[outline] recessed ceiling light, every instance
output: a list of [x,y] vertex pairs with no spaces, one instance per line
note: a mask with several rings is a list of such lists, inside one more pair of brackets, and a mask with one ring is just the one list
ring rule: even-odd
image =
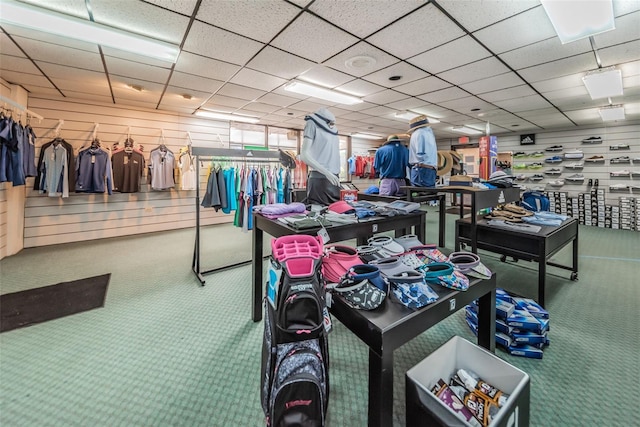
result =
[[597,99],[606,98],[623,95],[623,88],[622,75],[621,71],[612,66],[607,68],[600,69],[589,71],[582,79],[592,99]]
[[377,61],[374,57],[367,56],[361,55],[363,56],[355,56],[350,58],[345,61],[345,67],[352,69],[361,69],[369,67],[375,65]]
[[397,81],[403,78],[399,75],[395,75],[388,78],[390,79],[388,80],[393,81]]
[[364,102],[360,98],[341,92],[318,86],[313,85],[300,81],[294,80],[284,86],[284,90],[330,101],[331,102],[341,104],[352,105]]
[[193,99],[193,96],[189,94],[181,94],[183,95],[179,95],[186,100],[190,100]]
[[610,121],[625,120],[625,113],[623,105],[613,105],[599,109],[599,113],[603,121]]

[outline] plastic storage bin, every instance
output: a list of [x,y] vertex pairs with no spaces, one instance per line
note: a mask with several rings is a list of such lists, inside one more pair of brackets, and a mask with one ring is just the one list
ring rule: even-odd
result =
[[482,379],[510,396],[507,402],[492,421],[490,426],[521,427],[529,425],[530,396],[530,382],[528,374],[504,361],[486,350],[460,337],[455,336],[411,369],[406,372],[406,426],[469,426],[466,422],[459,418],[430,391],[440,378],[447,382],[458,369],[472,370]]

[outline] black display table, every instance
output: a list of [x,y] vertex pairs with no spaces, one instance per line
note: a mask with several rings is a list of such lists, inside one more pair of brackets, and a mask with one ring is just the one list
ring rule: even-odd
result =
[[495,298],[496,278],[495,273],[490,280],[473,279],[468,290],[464,292],[456,291],[438,286],[431,286],[441,296],[436,302],[417,310],[407,308],[394,301],[393,297],[388,297],[383,307],[372,311],[355,310],[347,306],[340,296],[335,297],[330,312],[369,347],[369,371],[368,426],[384,427],[393,426],[393,351],[411,340],[476,299],[479,299],[478,326],[478,345],[493,352],[495,348]]
[[[508,256],[518,259],[538,262],[538,303],[545,307],[545,291],[546,269],[547,265],[558,267],[572,271],[571,280],[576,280],[578,272],[578,221],[573,218],[566,219],[560,226],[542,226],[541,230],[536,233],[513,229],[504,228],[488,225],[488,221],[484,219],[477,219],[474,227],[470,218],[464,218],[456,221],[456,250],[458,250],[461,243],[471,244],[473,238],[477,239],[476,243],[478,248],[503,255],[503,261]],[[550,257],[572,242],[572,267],[549,262]]]
[[[398,215],[391,217],[382,217],[359,223],[339,225],[326,228],[330,238],[330,244],[356,238],[358,246],[367,244],[367,239],[374,234],[389,231],[395,231],[395,236],[401,236],[413,228],[413,232],[421,242],[425,242],[426,222],[426,211],[416,211],[406,215]],[[259,214],[254,214],[252,244],[252,320],[256,322],[262,320],[262,309],[261,304],[264,293],[263,268],[263,236],[265,232],[274,237],[297,234],[316,235],[320,227],[301,230],[297,230],[278,221],[269,219]]]
[[[438,201],[439,211],[439,218],[438,247],[445,247],[446,211],[446,201],[445,194],[434,194],[426,195],[420,198],[419,202]],[[407,197],[391,196],[382,196],[378,194],[369,194],[362,192],[358,192],[358,200],[373,201],[380,201],[390,203],[396,200],[408,199]],[[405,189],[415,188],[413,187],[402,187]]]
[[[435,303],[418,310],[409,309],[394,301],[391,296],[381,308],[368,312],[349,308],[339,296],[334,298],[331,313],[369,347],[369,383],[368,426],[393,426],[393,351],[474,300],[479,298],[478,344],[493,352],[495,348],[495,298],[496,278],[494,274],[490,280],[473,279],[467,292],[460,292],[438,286],[432,286],[440,297]],[[412,227],[420,240],[424,241],[426,211],[418,211],[410,214],[378,219],[361,223],[327,227],[332,243],[355,238],[363,245],[372,234],[390,230],[403,231]],[[263,248],[263,232],[276,237],[294,234],[317,234],[318,228],[300,231],[278,222],[254,213],[253,254],[252,320],[259,321],[262,317],[261,303],[264,290],[262,254]]]
[[[461,194],[460,213],[460,218],[464,218],[464,195],[469,195],[471,199],[471,222],[472,226],[471,237],[471,242],[472,252],[477,253],[477,248],[475,231],[476,217],[477,213],[483,209],[495,207],[501,204],[520,201],[520,188],[512,188],[480,189],[469,186],[444,186],[435,188],[421,187],[400,187],[407,192],[407,201],[421,202],[435,193],[450,193],[456,195]],[[444,233],[444,221],[440,221],[441,233]],[[456,248],[459,244],[456,240]]]

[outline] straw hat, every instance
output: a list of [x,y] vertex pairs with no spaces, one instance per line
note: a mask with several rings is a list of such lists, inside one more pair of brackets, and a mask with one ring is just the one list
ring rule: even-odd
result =
[[408,131],[409,132],[415,131],[417,129],[422,127],[429,126],[429,122],[427,116],[423,115],[421,115],[409,121],[410,127]]
[[451,172],[453,165],[453,159],[450,151],[438,151],[438,170],[437,175],[442,176],[447,174]]
[[397,142],[405,142],[409,139],[408,135],[404,134],[392,134],[387,137],[386,143]]

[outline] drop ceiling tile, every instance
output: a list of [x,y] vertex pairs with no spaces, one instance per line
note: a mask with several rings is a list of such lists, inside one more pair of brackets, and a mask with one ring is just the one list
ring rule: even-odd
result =
[[192,0],[145,0],[148,2],[169,10],[185,15],[189,16],[193,13],[196,3]]
[[111,97],[111,93],[109,87],[109,83],[104,75],[95,74],[92,78],[87,78],[79,80],[77,79],[66,79],[58,78],[52,79],[58,88],[59,88],[68,96],[72,96],[70,92],[90,93],[104,97]]
[[[168,106],[186,108],[190,108],[192,112],[204,102],[208,99],[211,94],[210,92],[204,92],[173,86],[168,86],[161,101],[161,106]],[[191,96],[191,99],[186,99],[182,96],[186,94]]]
[[216,110],[222,110],[224,109],[232,111],[245,105],[247,101],[243,99],[229,97],[216,94],[208,100],[205,106],[208,108]]
[[159,83],[166,83],[170,74],[170,69],[168,68],[155,67],[110,57],[106,57],[105,61],[109,75],[117,75],[128,78],[132,78]]
[[586,74],[582,72],[578,73],[560,77],[553,78],[545,80],[534,82],[531,85],[538,91],[542,93],[548,92],[581,86],[584,87],[581,78]]
[[41,74],[35,65],[29,60],[24,57],[19,57],[7,55],[3,52],[0,56],[0,68],[4,70],[20,72],[37,75]]
[[298,99],[273,93],[268,93],[258,99],[259,102],[280,107],[285,107],[293,104],[299,101]]
[[533,123],[537,126],[541,128],[558,127],[562,126],[567,128],[569,127],[573,127],[574,125],[570,119],[565,116],[561,114],[557,114],[537,118],[535,119],[526,119]]
[[164,111],[182,114],[182,115],[189,116],[193,114],[194,108],[171,104],[166,103],[163,98],[159,105],[158,109]]
[[117,104],[125,103],[127,105],[147,106],[142,104],[150,103],[154,106],[149,108],[155,108],[158,103],[159,102],[163,87],[159,85],[151,87],[143,92],[137,92],[127,88],[120,84],[113,84],[113,93]]
[[[289,117],[298,118],[303,118],[304,116],[309,114],[309,111],[305,110],[301,110],[294,108],[287,107],[273,112],[273,115]],[[289,113],[294,113],[292,114]]]
[[269,114],[281,109],[280,107],[272,105],[262,103],[258,102],[249,102],[241,108],[245,109],[259,112],[263,114]]
[[640,75],[640,61],[634,61],[623,64],[621,64],[617,67],[621,69],[623,78],[623,85],[625,79],[632,76],[636,76]]
[[208,1],[202,2],[198,11],[197,19],[216,26],[262,42],[267,43],[291,21],[300,12],[299,8],[279,0],[236,0],[232,1]]
[[390,2],[387,0],[366,0],[368,1],[336,2],[315,2],[310,6],[310,10],[337,26],[359,37],[365,37],[382,28],[426,2],[423,0],[410,0]]
[[371,95],[369,95],[363,98],[365,101],[377,104],[386,104],[392,102],[408,98],[405,94],[400,93],[393,90],[387,89],[389,90],[384,90]]
[[[243,65],[263,48],[263,44],[195,20],[183,46],[185,51],[236,64]],[[213,39],[216,43],[211,43]]]
[[115,8],[113,0],[92,0],[91,5],[95,22],[103,24],[177,45],[181,43],[189,23],[189,18],[144,2],[134,2],[128,1],[118,2]]
[[204,92],[211,94],[216,92],[224,83],[223,81],[192,75],[180,72],[174,71],[169,82],[173,86],[179,87],[185,89],[194,90]]
[[314,84],[326,87],[333,88],[354,80],[353,76],[337,71],[325,66],[319,65],[306,71],[298,77],[301,80]]
[[512,68],[517,70],[536,65],[554,61],[560,59],[577,55],[591,51],[591,47],[588,39],[579,40],[574,42],[563,45],[557,37],[538,42],[530,45],[501,54],[500,58],[506,62]]
[[235,113],[248,116],[260,118],[267,115],[267,113],[249,109],[249,108],[250,107],[244,106],[243,107],[236,110],[233,112]]
[[506,89],[489,92],[480,94],[480,97],[486,101],[491,102],[499,101],[517,98],[536,94],[534,93],[536,92],[527,85],[522,85]]
[[470,94],[461,89],[456,87],[448,88],[432,92],[419,96],[417,97],[431,103],[438,103],[446,101],[468,97]]
[[427,93],[443,89],[451,86],[452,85],[435,76],[425,78],[421,79],[405,84],[395,87],[394,90],[413,96],[421,95]]
[[524,82],[518,75],[512,72],[506,73],[484,79],[477,80],[469,83],[461,84],[460,87],[472,93],[480,94],[506,88],[522,85]]
[[336,88],[337,90],[351,94],[355,96],[361,97],[373,94],[384,90],[384,88],[369,82],[365,81],[361,79],[357,79]]
[[308,99],[308,95],[299,94],[294,92],[288,91],[284,89],[284,86],[277,88],[271,92],[269,93],[291,98],[295,98],[295,101],[298,102],[301,100]]
[[242,68],[229,82],[249,87],[266,91],[270,91],[282,85],[287,82],[287,80],[267,74],[245,68]]
[[414,97],[409,97],[411,98],[406,98],[399,101],[387,103],[385,104],[389,107],[400,111],[403,110],[409,110],[415,108],[421,107],[426,105],[427,103],[424,101]]
[[129,106],[141,108],[149,110],[155,110],[157,105],[157,101],[153,101],[152,99],[146,100],[134,100],[122,98],[116,98],[116,104]]
[[598,49],[600,49],[640,38],[640,32],[639,28],[640,24],[640,10],[626,15],[615,18],[615,29],[610,31],[593,36]]
[[81,68],[98,71],[103,71],[104,69],[97,49],[93,52],[66,47],[17,36],[13,38],[27,54],[33,59],[37,61],[44,61],[50,63],[63,65]]
[[442,107],[436,105],[430,104],[424,105],[426,106],[412,108],[412,111],[421,114],[440,119],[442,117],[446,114],[450,112],[450,111]]
[[[398,86],[417,80],[428,77],[429,74],[405,62],[399,62],[386,68],[364,76],[363,79],[380,85],[384,87],[391,88]],[[393,76],[402,76],[400,80],[393,81],[388,79]]]
[[268,46],[248,63],[246,67],[259,71],[283,78],[290,79],[295,77],[305,72],[313,67],[314,63],[311,62],[270,46]]
[[[394,109],[383,106],[377,106],[372,108],[364,110],[361,110],[361,113],[369,115],[374,117],[371,118],[375,119],[380,117],[378,116],[392,115],[397,112]],[[362,119],[363,122],[367,119]]]
[[457,68],[449,71],[437,74],[439,77],[453,84],[458,85],[491,77],[508,72],[510,70],[496,59],[491,57],[466,65]]
[[317,110],[322,107],[330,109],[325,103],[327,101],[317,100],[318,101],[311,99],[300,101],[295,104],[291,105],[290,108],[300,111],[306,111],[306,114],[309,114]]
[[[360,42],[353,46],[324,62],[325,65],[353,76],[361,77],[391,65],[398,62],[396,58],[365,42]],[[347,60],[355,57],[368,57],[374,59],[371,63],[363,67],[355,67],[346,65]]]
[[[640,34],[639,39],[634,41],[598,50],[598,51],[603,67],[611,66],[633,61],[640,59]],[[637,70],[640,70],[639,66]]]
[[0,77],[9,83],[14,84],[19,84],[23,86],[34,86],[46,88],[51,88],[53,87],[49,81],[42,75],[30,74],[19,71],[12,71],[4,69],[0,69]]
[[598,108],[589,108],[589,109],[570,111],[565,112],[566,116],[574,122],[579,125],[584,125],[589,124],[595,122],[593,121],[602,123],[601,118],[598,112]]
[[586,53],[580,55],[555,61],[554,62],[531,67],[519,70],[519,74],[525,79],[530,82],[537,82],[550,79],[588,71],[597,68],[597,65],[593,53]]
[[24,54],[8,36],[4,33],[0,33],[0,52],[3,56],[5,55],[9,56],[27,58]]
[[62,65],[39,62],[38,64],[44,73],[49,77],[53,79],[58,78],[73,80],[77,80],[79,81],[86,78],[92,79],[97,78],[104,78],[105,76],[104,72],[87,70]]
[[347,110],[354,111],[359,111],[375,107],[376,105],[371,103],[365,102],[364,102],[352,105],[342,105],[341,107]]
[[524,97],[514,99],[498,101],[494,102],[494,104],[508,111],[514,112],[518,112],[538,109],[551,107],[550,106],[549,102],[537,94]]
[[[69,91],[64,91],[66,99],[72,100],[74,99],[95,102],[106,104],[113,104],[113,100],[110,93],[106,95],[103,95],[104,92],[98,93],[83,91],[75,91],[67,90]],[[56,91],[50,95],[60,97],[59,93]],[[37,93],[40,95],[47,95],[39,90],[38,92],[31,92],[33,93]]]
[[251,88],[230,83],[226,83],[220,90],[219,88],[218,94],[246,100],[251,101],[255,100],[264,95],[265,95],[266,91]]
[[349,113],[345,114],[341,117],[344,119],[351,120],[359,120],[370,117],[369,115],[361,113],[362,112],[351,112]]
[[498,54],[550,38],[557,38],[556,33],[546,13],[541,5],[539,6],[480,30],[473,33],[475,37],[494,53]]
[[576,102],[591,101],[591,98],[585,86],[581,86],[571,87],[555,91],[551,91],[542,93],[543,96],[558,107],[563,107],[568,105],[572,105]]
[[[324,61],[339,52],[356,43],[358,39],[310,14],[306,12],[299,16],[285,29],[274,39],[271,45],[319,63]],[[330,43],[323,42],[324,40],[331,41]]]
[[385,51],[402,59],[407,59],[427,50],[448,42],[464,35],[463,31],[432,4],[427,5],[390,25],[367,39],[367,41]]
[[488,103],[474,96],[469,96],[465,97],[447,101],[443,101],[439,103],[440,106],[454,110],[464,114],[475,114],[470,109],[479,108],[481,112],[483,110],[488,110],[494,108]]
[[166,61],[140,55],[135,53],[127,52],[123,50],[115,49],[107,47],[103,47],[102,50],[105,57],[117,58],[117,59],[129,61],[141,64],[163,68],[171,67],[172,64]]
[[455,19],[464,27],[471,32],[505,19],[529,9],[540,5],[539,0],[484,1],[480,6],[476,0],[438,0],[438,4],[444,8]]
[[430,73],[435,74],[483,59],[492,55],[487,50],[469,36],[465,36],[408,59],[407,62],[413,64]]
[[238,71],[242,68],[237,65],[186,52],[181,52],[175,66],[175,70],[204,77],[226,81]]

